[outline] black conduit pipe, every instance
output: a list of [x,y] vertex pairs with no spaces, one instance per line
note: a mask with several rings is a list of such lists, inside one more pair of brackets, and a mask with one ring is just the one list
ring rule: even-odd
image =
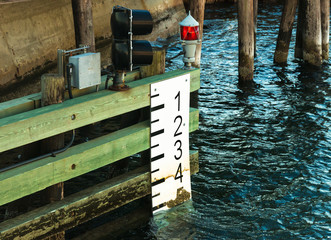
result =
[[44,158],[51,157],[56,157],[56,155],[65,151],[73,144],[75,137],[75,130],[72,130],[72,138],[70,142],[63,148],[40,156],[24,161],[7,167],[5,168],[0,169],[0,173],[5,172],[12,169],[28,164],[42,159]]
[[67,78],[67,84],[69,96],[70,99],[73,99],[72,90],[71,83],[71,79],[73,67],[74,67],[72,63],[68,63],[66,66]]

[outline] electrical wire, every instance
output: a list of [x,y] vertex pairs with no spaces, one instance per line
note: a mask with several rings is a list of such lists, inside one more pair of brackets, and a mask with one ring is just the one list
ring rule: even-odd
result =
[[48,157],[56,157],[56,155],[61,153],[65,151],[70,147],[71,147],[74,141],[75,137],[75,129],[73,129],[72,132],[72,138],[70,142],[63,148],[46,154],[30,159],[13,165],[9,166],[5,168],[0,169],[0,173],[2,173],[18,167],[34,162]]
[[71,83],[71,79],[72,73],[73,65],[72,63],[68,63],[66,66],[67,78],[67,84],[69,96],[70,99],[73,99]]

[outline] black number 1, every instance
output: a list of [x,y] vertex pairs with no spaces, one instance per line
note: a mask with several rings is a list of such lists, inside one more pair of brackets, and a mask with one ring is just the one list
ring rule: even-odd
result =
[[178,93],[175,97],[176,100],[178,97],[178,111],[180,111],[180,91],[178,91]]

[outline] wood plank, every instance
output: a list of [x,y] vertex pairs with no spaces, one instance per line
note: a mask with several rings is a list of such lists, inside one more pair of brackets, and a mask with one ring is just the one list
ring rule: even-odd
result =
[[[32,211],[13,219],[0,223],[0,239],[4,240],[15,239],[40,239],[54,233],[66,230],[92,219],[126,204],[137,199],[147,196],[151,193],[150,178],[150,173],[147,165],[128,173],[92,187],[70,196],[59,202],[53,203]],[[196,158],[198,151],[192,151],[190,158]],[[192,169],[198,169],[198,167],[190,165]],[[195,160],[190,162],[194,164],[198,164]]]
[[20,98],[11,100],[6,102],[0,103],[0,119],[3,118],[17,114],[35,109],[35,99],[37,98],[41,99],[41,93],[36,93]]
[[[6,102],[0,103],[0,119],[3,118],[35,109],[40,107],[41,94],[40,92],[35,94],[27,95],[27,96],[11,100]],[[74,97],[77,97],[96,92],[96,87],[90,87],[88,88],[82,89],[78,89],[74,88],[72,92]],[[126,77],[126,82],[131,82],[140,78],[140,72],[138,71],[135,71],[128,73]],[[105,74],[103,77],[102,75],[102,81],[99,87],[99,90],[104,90],[105,88],[105,84],[107,77]],[[69,99],[68,92],[66,92],[66,99],[68,100]]]
[[[150,125],[149,121],[145,121],[132,126],[107,135],[73,147],[55,157],[50,157],[25,165],[9,170],[0,174],[0,206],[25,196],[41,190],[52,185],[62,182],[99,168],[150,148]],[[198,109],[191,109],[190,114],[190,132],[198,129]]]
[[191,91],[199,90],[200,82],[200,69],[192,70],[178,70],[132,82],[128,84],[131,89],[124,92],[116,92],[105,90],[69,100],[62,103],[48,106],[12,116],[0,119],[0,152],[4,151],[33,142],[90,124],[128,112],[148,106],[150,103],[150,84],[175,77],[190,73],[191,75]]

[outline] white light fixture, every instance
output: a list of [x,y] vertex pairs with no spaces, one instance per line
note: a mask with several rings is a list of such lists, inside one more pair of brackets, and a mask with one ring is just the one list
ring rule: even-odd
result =
[[184,56],[183,60],[185,64],[185,67],[190,68],[191,68],[191,63],[195,61],[195,59],[196,45],[200,43],[199,24],[190,14],[190,11],[188,15],[182,22],[179,23],[180,27],[180,32],[182,47],[183,45]]

